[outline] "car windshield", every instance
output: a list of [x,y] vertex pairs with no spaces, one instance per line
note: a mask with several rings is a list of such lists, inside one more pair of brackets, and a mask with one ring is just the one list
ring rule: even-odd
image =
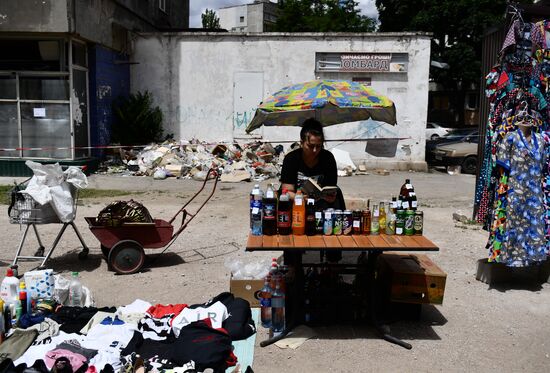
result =
[[467,141],[469,139],[473,142],[478,142],[479,134],[480,133],[476,130],[468,129],[458,129],[450,132],[442,137],[449,140],[463,141]]

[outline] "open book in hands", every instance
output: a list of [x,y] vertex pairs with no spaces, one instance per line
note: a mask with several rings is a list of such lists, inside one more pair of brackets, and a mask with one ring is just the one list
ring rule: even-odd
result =
[[326,199],[326,197],[332,197],[336,196],[338,188],[337,186],[329,186],[321,187],[316,181],[309,177],[304,183],[301,188],[303,193],[307,195],[311,198],[318,199]]

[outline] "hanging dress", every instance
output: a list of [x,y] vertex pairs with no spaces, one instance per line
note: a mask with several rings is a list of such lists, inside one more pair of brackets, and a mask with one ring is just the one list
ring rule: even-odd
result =
[[[545,234],[545,197],[543,189],[543,177],[546,164],[545,144],[542,134],[533,133],[528,141],[521,131],[517,130],[507,134],[499,146],[497,152],[497,163],[504,171],[502,176],[506,186],[505,190],[501,190],[497,199],[505,211],[505,224],[498,229],[499,241],[498,253],[492,250],[489,260],[503,263],[508,266],[521,267],[547,260],[547,248]],[[494,224],[498,224],[498,216]]]

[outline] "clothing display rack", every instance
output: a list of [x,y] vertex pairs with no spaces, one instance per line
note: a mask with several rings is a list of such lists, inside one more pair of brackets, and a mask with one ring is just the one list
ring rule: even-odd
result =
[[525,267],[547,260],[549,251],[550,205],[550,154],[549,109],[550,91],[549,87],[550,71],[550,21],[526,22],[517,8],[510,6],[511,23],[498,56],[499,60],[486,77],[486,92],[490,105],[484,148],[475,198],[478,207],[476,218],[490,232],[487,246],[490,262],[499,262],[511,267]]

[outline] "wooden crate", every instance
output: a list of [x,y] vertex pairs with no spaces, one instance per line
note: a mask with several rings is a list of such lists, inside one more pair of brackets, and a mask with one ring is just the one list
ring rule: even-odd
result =
[[428,256],[421,254],[382,254],[380,257],[380,277],[382,281],[389,289],[390,301],[395,302],[422,304],[442,304],[444,295],[446,279],[446,273],[441,270]]

